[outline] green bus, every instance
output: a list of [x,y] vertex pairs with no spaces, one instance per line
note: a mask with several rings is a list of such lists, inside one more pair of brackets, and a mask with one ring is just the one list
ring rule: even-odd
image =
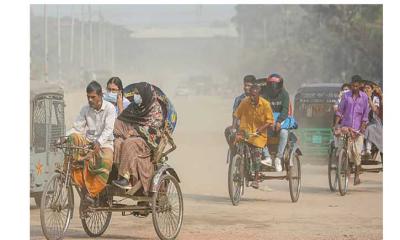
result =
[[314,83],[312,84],[306,84],[301,86],[297,91],[294,97],[294,109],[293,113],[298,123],[298,128],[296,131],[299,137],[299,143],[304,155],[315,157],[327,157],[331,142],[333,139],[331,129],[334,117],[334,110],[333,106],[337,100],[342,83]]

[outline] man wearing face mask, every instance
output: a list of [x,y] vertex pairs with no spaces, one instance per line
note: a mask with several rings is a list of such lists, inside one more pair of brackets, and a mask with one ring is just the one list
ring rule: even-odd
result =
[[68,136],[66,140],[77,146],[93,145],[94,154],[89,157],[78,155],[74,156],[75,161],[83,160],[83,167],[72,170],[72,177],[75,183],[79,185],[86,194],[86,201],[90,203],[94,203],[96,198],[106,185],[112,165],[113,155],[113,133],[114,123],[116,116],[115,110],[113,105],[107,101],[103,101],[103,95],[101,86],[97,81],[93,81],[86,87],[88,105],[82,107],[79,115],[73,124],[73,128],[66,132]]
[[[283,86],[283,79],[279,74],[273,73],[266,79],[267,83],[266,91],[264,91],[262,95],[266,100],[270,102],[272,108],[275,116],[279,115],[275,121],[274,131],[279,134],[279,142],[278,151],[277,155],[275,159],[275,167],[276,171],[282,171],[282,166],[281,161],[287,141],[288,137],[288,129],[281,129],[281,124],[285,121],[288,116],[289,112],[289,94]],[[265,158],[261,163],[268,166],[272,166],[272,160],[269,152],[267,146],[263,150],[263,154]]]
[[118,117],[118,115],[131,103],[128,99],[123,96],[123,88],[122,81],[117,77],[111,77],[107,83],[107,90],[103,95],[103,99],[107,101],[112,103],[115,107],[116,112]]

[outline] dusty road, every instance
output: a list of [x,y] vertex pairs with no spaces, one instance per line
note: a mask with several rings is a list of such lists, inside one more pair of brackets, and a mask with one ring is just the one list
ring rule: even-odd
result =
[[[221,98],[189,97],[172,99],[178,112],[178,123],[175,135],[175,139],[178,149],[170,155],[170,163],[176,170],[182,181],[181,186],[184,196],[184,220],[179,239],[308,239],[382,239],[382,204],[382,173],[378,174],[371,173],[361,175],[362,185],[354,187],[351,183],[348,195],[343,197],[329,191],[326,164],[311,164],[304,161],[302,167],[302,189],[298,203],[291,203],[289,194],[287,181],[278,180],[263,182],[260,190],[246,189],[244,198],[238,207],[231,206],[227,189],[227,167],[225,160],[227,146],[222,132],[231,119],[230,112],[232,101]],[[119,213],[113,213],[111,223],[101,239],[157,239],[150,216],[144,219],[131,216],[123,216]],[[67,95],[67,127],[71,122],[84,99],[84,95],[76,93]],[[76,207],[74,216],[64,239],[84,239],[88,238],[81,226]],[[31,239],[44,239],[40,228],[39,212],[31,199]]]

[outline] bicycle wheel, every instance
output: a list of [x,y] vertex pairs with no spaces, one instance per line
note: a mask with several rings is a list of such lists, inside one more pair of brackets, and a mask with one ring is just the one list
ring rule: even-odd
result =
[[337,162],[337,173],[338,185],[339,191],[341,196],[343,196],[347,193],[348,185],[348,180],[350,172],[349,169],[349,163],[347,154],[345,150],[346,149],[341,149],[339,153],[338,159]]
[[72,217],[73,207],[73,192],[72,185],[64,186],[65,182],[65,178],[62,174],[58,173],[53,176],[46,185],[44,189],[41,201],[40,217],[42,230],[44,235],[45,235],[46,239],[62,239],[65,232],[69,225],[70,221]]
[[329,186],[331,191],[334,192],[337,190],[338,180],[337,173],[336,175],[337,163],[337,159],[336,154],[337,150],[335,147],[330,153],[329,157],[328,166],[328,174]]
[[301,184],[301,166],[299,158],[300,157],[296,154],[293,162],[293,166],[289,166],[288,169],[289,184],[290,194],[292,202],[297,202],[298,199],[300,194]]
[[178,181],[172,176],[168,174],[164,174],[160,179],[156,191],[153,195],[152,204],[152,218],[154,227],[156,232],[158,236],[161,240],[168,240],[175,239],[179,233],[182,225],[183,219],[183,199],[181,190]]
[[112,213],[113,212],[101,211],[94,211],[92,212],[87,212],[81,220],[84,230],[87,234],[88,236],[93,237],[98,237],[102,235],[106,230],[109,225],[111,219]]
[[232,158],[229,165],[228,178],[228,186],[229,194],[231,201],[234,206],[236,206],[239,204],[241,197],[241,192],[243,185],[243,175],[241,172],[241,164],[243,163],[241,155],[237,154]]

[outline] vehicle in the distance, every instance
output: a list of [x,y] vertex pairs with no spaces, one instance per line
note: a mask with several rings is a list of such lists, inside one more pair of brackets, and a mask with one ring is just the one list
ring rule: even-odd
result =
[[333,123],[334,115],[334,110],[333,106],[337,100],[340,91],[341,83],[316,83],[312,84],[306,84],[301,86],[297,91],[294,98],[294,115],[300,127],[295,131],[299,135],[301,148],[305,155],[317,157],[326,156],[329,150],[332,139],[331,127]]
[[60,86],[53,84],[36,81],[31,81],[30,98],[30,196],[34,198],[37,206],[40,206],[41,198],[44,186],[52,175],[55,169],[61,165],[63,161],[63,152],[51,147],[51,143],[65,134],[64,107],[64,91]]

